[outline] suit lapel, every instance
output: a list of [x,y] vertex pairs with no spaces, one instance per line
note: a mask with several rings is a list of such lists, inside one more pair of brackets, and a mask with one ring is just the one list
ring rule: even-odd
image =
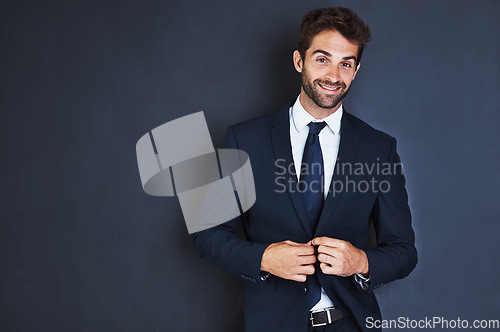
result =
[[[271,139],[274,153],[276,160],[280,160],[280,164],[286,165],[288,171],[288,166],[294,164],[292,155],[290,138],[289,107],[286,107],[278,112],[271,123]],[[287,189],[287,192],[292,202],[296,212],[305,230],[310,238],[312,238],[312,231],[310,227],[301,194],[297,190],[297,179],[296,175],[289,172],[285,172],[284,179],[279,179]]]
[[[350,163],[354,164],[359,141],[359,139],[355,128],[349,119],[349,115],[344,111],[341,121],[341,135],[338,155],[334,170],[334,172],[322,213],[315,233],[318,234],[330,218],[338,203],[344,191],[337,193],[336,192],[334,197],[333,185],[335,180],[344,182],[344,175],[338,169],[342,163]],[[344,187],[345,183],[343,183]]]

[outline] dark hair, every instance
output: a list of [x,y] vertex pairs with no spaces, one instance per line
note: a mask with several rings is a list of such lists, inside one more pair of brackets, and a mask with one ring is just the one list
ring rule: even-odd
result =
[[355,12],[347,8],[337,7],[325,8],[314,10],[305,15],[302,22],[299,34],[298,45],[298,51],[304,61],[306,51],[311,45],[312,40],[314,36],[323,31],[337,31],[348,40],[353,43],[358,45],[358,53],[356,65],[359,64],[362,54],[367,42],[371,41],[371,34],[369,28]]

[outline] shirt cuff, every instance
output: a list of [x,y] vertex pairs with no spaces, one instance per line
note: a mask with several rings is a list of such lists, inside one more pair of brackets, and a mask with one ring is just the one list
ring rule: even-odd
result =
[[370,276],[367,278],[360,274],[355,274],[354,277],[355,282],[360,286],[363,291],[365,291],[369,289],[369,286]]

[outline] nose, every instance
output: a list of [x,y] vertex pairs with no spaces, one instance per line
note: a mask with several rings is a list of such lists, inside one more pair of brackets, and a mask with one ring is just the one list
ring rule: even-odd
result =
[[331,64],[328,68],[328,70],[326,74],[326,78],[330,80],[332,82],[336,82],[341,81],[340,74],[340,68],[335,64]]

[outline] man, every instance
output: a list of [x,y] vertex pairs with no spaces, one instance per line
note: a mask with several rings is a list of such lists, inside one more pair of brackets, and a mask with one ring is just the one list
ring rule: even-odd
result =
[[[329,8],[312,11],[304,17],[300,31],[298,48],[293,55],[294,67],[302,75],[302,85],[299,97],[292,104],[277,112],[233,126],[228,129],[226,147],[244,150],[249,154],[254,174],[257,200],[254,206],[241,217],[246,238],[241,240],[235,233],[239,218],[197,234],[193,237],[194,247],[203,259],[244,279],[245,331],[368,331],[367,318],[382,319],[373,290],[383,284],[406,276],[415,268],[417,257],[404,178],[394,138],[371,127],[343,109],[342,103],[359,69],[363,50],[370,39],[370,30],[355,13],[346,8]],[[374,228],[376,235],[376,247],[369,247],[370,226]]]

